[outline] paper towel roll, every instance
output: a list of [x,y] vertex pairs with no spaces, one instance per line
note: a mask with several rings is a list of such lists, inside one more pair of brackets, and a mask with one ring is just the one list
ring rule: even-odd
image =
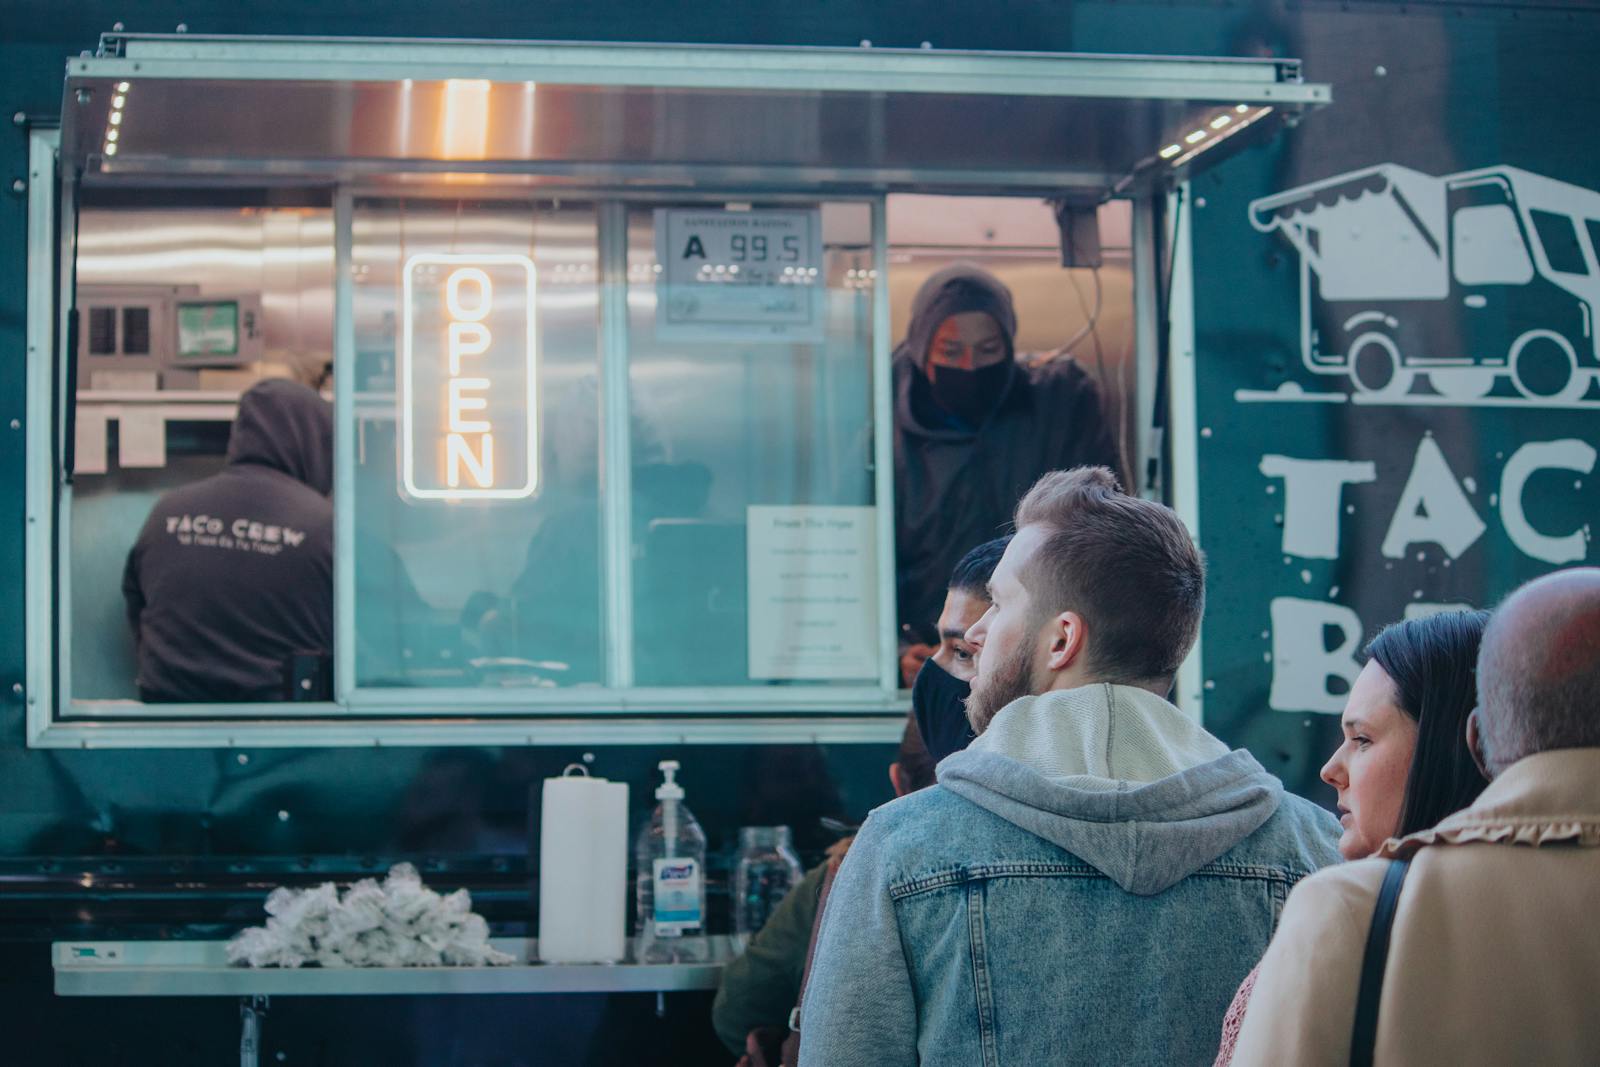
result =
[[545,962],[618,962],[625,957],[626,881],[628,786],[589,776],[585,773],[547,779],[543,782],[540,844],[538,957]]

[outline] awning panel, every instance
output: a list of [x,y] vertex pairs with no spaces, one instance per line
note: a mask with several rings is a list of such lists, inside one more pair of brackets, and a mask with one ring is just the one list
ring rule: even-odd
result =
[[1330,99],[1327,87],[1302,83],[1296,61],[937,52],[926,50],[731,48],[676,46],[108,36],[99,55],[69,61],[63,152],[91,184],[104,179],[281,180],[358,177],[380,182],[405,175],[472,171],[579,183],[894,190],[1028,189],[1095,200],[1185,173],[1227,155],[1249,126],[1259,135]]

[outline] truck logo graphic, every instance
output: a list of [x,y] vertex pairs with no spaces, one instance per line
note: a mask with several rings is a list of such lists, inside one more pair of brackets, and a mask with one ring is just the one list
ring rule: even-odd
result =
[[1334,388],[1314,391],[1291,381],[1274,390],[1238,390],[1238,401],[1477,406],[1600,407],[1600,345],[1595,322],[1600,296],[1600,193],[1506,165],[1435,177],[1390,162],[1333,177],[1253,201],[1247,214],[1256,231],[1282,233],[1300,257],[1300,346],[1304,366]]

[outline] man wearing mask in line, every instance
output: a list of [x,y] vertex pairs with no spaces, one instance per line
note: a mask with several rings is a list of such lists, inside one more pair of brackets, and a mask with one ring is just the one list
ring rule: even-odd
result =
[[977,668],[976,648],[966,640],[967,631],[986,613],[990,605],[988,583],[1011,538],[1007,535],[977,546],[960,559],[951,575],[942,611],[936,625],[939,646],[922,666],[913,685],[912,710],[925,745],[935,765],[947,756],[966,748],[974,736],[965,709]]
[[[843,838],[829,849],[829,859],[808,872],[788,895],[742,955],[727,966],[713,1006],[712,1021],[724,1043],[753,1067],[780,1062],[777,1050],[788,1037],[789,1010],[796,1004],[814,930],[816,912],[826,884],[847,851],[852,838]],[[1010,538],[1002,538],[979,546],[965,555],[953,571],[939,623],[940,647],[922,667],[912,693],[912,716],[904,732],[897,760],[889,766],[888,775],[897,798],[932,785],[935,764],[947,755],[966,747],[972,736],[964,707],[977,666],[973,647],[965,641],[965,633],[989,608],[988,582]]]
[[[216,475],[165,494],[158,500],[129,554],[122,587],[137,650],[137,686],[142,700],[168,702],[286,700],[291,662],[299,654],[322,664],[332,651],[332,418],[329,404],[307,386],[286,380],[265,380],[243,393],[230,435],[226,467]],[[326,695],[314,678],[306,696]]]
[[919,629],[937,614],[946,578],[965,549],[995,537],[1005,528],[1020,497],[1044,472],[1082,465],[1103,465],[1118,471],[1120,463],[1094,381],[1076,362],[1064,356],[1045,362],[1019,363],[1014,349],[1017,321],[1010,290],[994,275],[976,264],[960,262],[936,272],[921,286],[913,302],[906,336],[894,356],[897,599],[903,637],[902,678],[908,685],[933,647]]
[[1267,943],[1288,887],[1338,858],[1339,828],[1329,813],[1291,794],[1245,750],[1231,750],[1163,698],[1198,633],[1204,602],[1204,564],[1187,531],[1170,508],[1121,493],[1110,470],[1083,468],[1042,477],[1017,507],[1016,531],[990,581],[991,608],[966,636],[978,649],[978,671],[967,708],[977,739],[937,767],[938,785],[873,811],[843,864],[826,908],[801,1015],[801,1067],[937,1067],[980,1063],[1211,1064],[1221,1021],[1238,984]]

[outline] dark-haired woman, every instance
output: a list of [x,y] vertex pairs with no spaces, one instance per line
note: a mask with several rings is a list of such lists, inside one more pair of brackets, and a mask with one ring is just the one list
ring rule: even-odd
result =
[[[1361,859],[1374,853],[1384,840],[1425,829],[1472,803],[1487,784],[1466,743],[1466,721],[1476,702],[1475,667],[1488,612],[1462,610],[1388,625],[1367,647],[1368,662],[1352,688],[1341,719],[1344,740],[1321,770],[1321,778],[1336,789],[1343,833],[1338,847],[1345,860]],[[1254,970],[1243,982],[1225,1019],[1216,1067],[1230,1064],[1256,974]]]

